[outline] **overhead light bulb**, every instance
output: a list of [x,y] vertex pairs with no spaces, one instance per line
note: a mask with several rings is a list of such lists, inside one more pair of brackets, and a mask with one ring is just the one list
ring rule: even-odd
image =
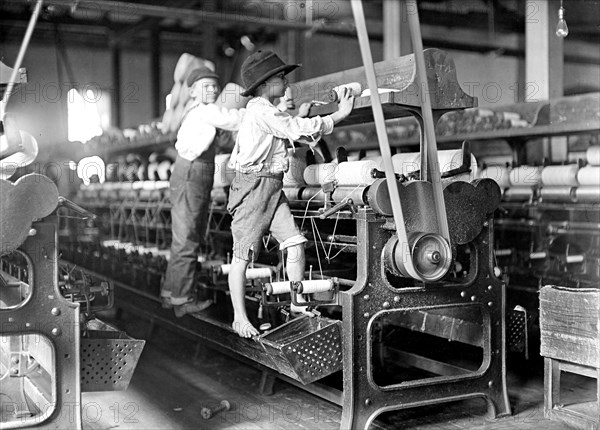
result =
[[556,35],[561,38],[564,38],[568,36],[569,32],[567,24],[564,18],[564,8],[562,7],[562,3],[561,1],[561,5],[558,11],[558,16],[559,20],[556,27]]

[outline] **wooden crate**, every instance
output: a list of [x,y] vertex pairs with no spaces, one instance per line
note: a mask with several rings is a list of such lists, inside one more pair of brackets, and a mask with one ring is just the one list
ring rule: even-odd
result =
[[592,367],[600,368],[600,289],[580,289],[546,286],[540,290],[540,307],[541,355],[547,357]]
[[[549,419],[561,421],[574,428],[585,430],[599,430],[600,424],[600,289],[574,289],[546,286],[540,292],[541,355],[545,357],[544,404],[544,416]],[[573,373],[596,379],[596,399],[592,401],[586,400],[566,405],[561,400],[561,376],[563,372]]]

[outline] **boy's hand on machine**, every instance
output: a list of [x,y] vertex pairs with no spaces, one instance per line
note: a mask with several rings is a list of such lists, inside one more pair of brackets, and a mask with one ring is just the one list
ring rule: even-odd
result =
[[254,336],[258,336],[260,334],[258,330],[247,320],[240,321],[234,320],[232,327],[235,332],[241,337],[246,338],[250,338]]
[[344,118],[348,116],[351,112],[353,108],[354,98],[352,91],[347,88],[343,88],[343,91],[340,98],[338,110],[344,117]]
[[336,124],[345,119],[349,115],[353,108],[354,96],[348,88],[344,88],[340,95],[338,110],[330,115],[334,122]]

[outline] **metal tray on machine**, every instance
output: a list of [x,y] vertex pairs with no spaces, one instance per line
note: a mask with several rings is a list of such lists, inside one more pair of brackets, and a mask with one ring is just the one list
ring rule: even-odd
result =
[[114,391],[127,389],[145,344],[145,340],[133,339],[124,332],[98,320],[93,320],[84,333],[80,343],[81,371],[81,391]]
[[304,384],[308,384],[342,369],[343,364],[342,337],[341,321],[331,319],[323,317],[310,317],[304,316],[292,320],[259,337],[259,341],[273,362],[277,367],[279,372]]

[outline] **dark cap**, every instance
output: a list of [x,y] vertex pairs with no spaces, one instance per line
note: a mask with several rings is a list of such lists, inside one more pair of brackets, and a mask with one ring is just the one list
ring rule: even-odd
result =
[[215,72],[206,67],[201,67],[192,70],[189,74],[186,80],[187,85],[190,86],[195,82],[200,79],[207,78],[211,78],[218,79],[219,77]]
[[286,75],[301,65],[296,64],[290,65],[286,65],[278,55],[271,51],[264,51],[260,50],[249,56],[244,62],[241,69],[241,74],[243,83],[246,89],[241,95],[245,97],[253,94],[255,89],[271,77],[283,71]]

